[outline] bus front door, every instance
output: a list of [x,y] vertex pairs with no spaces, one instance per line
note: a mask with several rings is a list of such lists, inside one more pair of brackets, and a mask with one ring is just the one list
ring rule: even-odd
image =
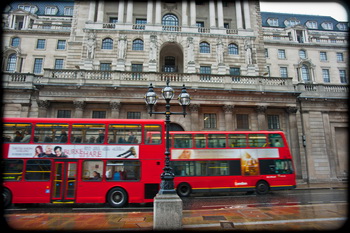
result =
[[55,165],[54,178],[51,192],[52,196],[52,203],[74,203],[75,199],[76,192],[77,174],[77,161],[55,161]]

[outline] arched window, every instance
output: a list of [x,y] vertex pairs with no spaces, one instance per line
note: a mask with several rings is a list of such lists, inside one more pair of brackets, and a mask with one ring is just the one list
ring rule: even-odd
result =
[[210,53],[210,44],[206,42],[201,42],[200,45],[200,53]]
[[136,50],[140,51],[144,50],[144,44],[143,40],[139,39],[135,39],[133,42],[132,46],[132,50]]
[[238,46],[236,44],[232,43],[228,45],[228,52],[229,54],[233,54],[238,55],[239,54],[238,51]]
[[20,44],[20,38],[19,37],[15,37],[13,38],[12,38],[11,42],[11,46],[14,47],[18,47]]
[[301,76],[303,81],[305,82],[309,82],[311,81],[310,70],[308,66],[304,64],[303,64],[301,68]]
[[102,40],[102,44],[101,49],[113,49],[113,40],[110,38],[106,38]]
[[165,16],[164,14],[162,21],[162,25],[169,26],[177,26],[179,25],[179,21],[176,15],[172,14],[166,14]]
[[7,62],[6,71],[11,72],[15,72],[16,70],[17,55],[14,53],[12,54],[10,54],[7,60]]

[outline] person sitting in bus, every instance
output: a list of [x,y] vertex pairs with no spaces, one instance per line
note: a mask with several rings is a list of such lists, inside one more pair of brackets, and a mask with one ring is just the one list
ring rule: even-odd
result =
[[17,132],[16,130],[15,135],[13,142],[20,142],[22,139],[23,138],[20,132],[18,130]]
[[119,172],[117,172],[119,171],[115,172],[113,176],[113,180],[121,180],[121,177]]
[[279,140],[280,139],[276,139],[273,145],[273,147],[282,147],[282,145]]
[[105,134],[104,136],[104,131],[103,130],[99,130],[99,135],[97,139],[96,138],[96,143],[103,143],[104,142]]
[[28,132],[27,129],[25,132],[24,130],[24,135],[25,135],[21,141],[20,142],[24,143],[28,143],[30,140],[31,136]]
[[106,177],[106,179],[110,180],[112,177],[112,169],[110,168],[106,171],[106,175],[105,173]]
[[67,135],[66,131],[63,129],[61,130],[61,134],[58,139],[58,142],[62,143],[66,143],[68,138]]
[[127,143],[135,143],[136,138],[133,133],[133,132],[130,131],[129,133],[129,137],[128,138]]
[[94,171],[93,174],[93,179],[91,180],[101,181],[102,178],[101,177],[100,173],[99,173],[96,171]]

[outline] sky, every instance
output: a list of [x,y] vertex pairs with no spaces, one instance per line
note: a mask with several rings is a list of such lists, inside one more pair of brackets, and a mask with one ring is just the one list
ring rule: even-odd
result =
[[305,2],[295,1],[297,2],[291,1],[284,1],[280,2],[274,1],[260,1],[260,11],[271,12],[289,13],[302,14],[317,15],[326,16],[330,16],[339,21],[344,21],[348,22],[348,15],[345,7],[341,4],[336,2],[322,1]]

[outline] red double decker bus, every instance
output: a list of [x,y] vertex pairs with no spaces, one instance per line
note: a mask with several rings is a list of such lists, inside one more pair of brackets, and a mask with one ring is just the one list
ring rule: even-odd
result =
[[296,179],[291,154],[284,133],[280,131],[261,131],[209,132],[197,131],[199,132],[171,132],[172,139],[171,158],[172,167],[175,175],[175,186],[179,196],[187,196],[192,193],[201,192],[244,191],[250,192],[255,191],[259,194],[266,194],[271,190],[292,189],[296,187]]
[[4,118],[3,123],[3,157],[2,164],[3,194],[5,206],[11,203],[108,203],[114,207],[121,207],[128,203],[138,203],[151,202],[159,189],[160,175],[164,166],[164,153],[165,149],[164,136],[164,120],[130,120],[39,118]]

